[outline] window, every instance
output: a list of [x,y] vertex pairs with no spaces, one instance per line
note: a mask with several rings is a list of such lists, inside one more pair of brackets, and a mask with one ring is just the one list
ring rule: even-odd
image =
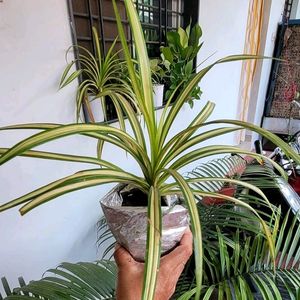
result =
[[[166,43],[166,31],[173,30],[180,26],[186,27],[189,23],[195,24],[198,19],[198,0],[191,0],[187,1],[181,0],[136,0],[136,5],[144,31],[149,57],[159,57],[160,53],[159,47]],[[96,27],[99,33],[101,46],[105,53],[114,40],[118,33],[112,4],[112,0],[68,0],[69,13],[74,43],[85,47],[94,53],[94,47],[92,39],[92,26]],[[117,3],[129,45],[132,43],[130,30],[126,17],[126,13],[124,1],[120,0]],[[107,113],[108,119],[113,119],[116,117],[113,106],[108,103],[107,108]],[[120,48],[121,44],[117,42],[116,47]]]

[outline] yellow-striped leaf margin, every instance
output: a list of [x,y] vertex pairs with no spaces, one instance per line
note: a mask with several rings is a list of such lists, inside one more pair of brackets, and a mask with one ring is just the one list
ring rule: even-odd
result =
[[200,295],[202,286],[203,268],[203,259],[202,238],[201,225],[197,207],[193,191],[191,189],[188,184],[185,180],[177,171],[170,169],[163,170],[168,173],[173,177],[177,184],[186,202],[191,220],[191,228],[194,238],[194,245],[195,267],[196,283],[197,283],[195,300],[200,299]]
[[161,247],[162,218],[161,213],[161,199],[159,191],[157,187],[153,186],[150,189],[148,197],[148,220],[147,239],[146,254],[145,261],[144,284],[143,289],[142,300],[150,300],[154,299],[155,291],[156,284],[160,261]]

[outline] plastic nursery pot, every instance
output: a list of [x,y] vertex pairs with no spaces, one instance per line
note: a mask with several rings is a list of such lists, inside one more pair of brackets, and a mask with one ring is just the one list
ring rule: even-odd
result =
[[300,175],[296,175],[295,177],[290,177],[289,179],[289,183],[298,195],[300,195]]
[[[220,205],[225,203],[227,201],[225,200],[220,198],[212,197],[204,197],[202,200],[203,204],[208,205]],[[236,190],[236,186],[230,186],[228,187],[224,187],[216,193],[219,193],[217,194],[233,197],[234,195]]]
[[162,84],[153,84],[153,91],[154,103],[155,107],[161,107],[163,105],[164,91],[164,85]]
[[[130,186],[119,184],[100,201],[102,209],[107,221],[108,225],[114,236],[117,242],[129,251],[135,260],[140,261],[144,261],[145,257],[148,219],[147,216],[147,196],[138,190],[130,188]],[[179,197],[173,195],[166,197],[166,206],[162,206],[162,226],[161,249],[162,255],[170,251],[178,244],[189,224],[188,210],[181,205],[175,204]]]
[[92,115],[94,120],[88,120],[90,121],[98,123],[100,123],[104,121],[104,116],[102,104],[100,98],[96,98],[93,96],[89,95],[88,97],[90,112]]

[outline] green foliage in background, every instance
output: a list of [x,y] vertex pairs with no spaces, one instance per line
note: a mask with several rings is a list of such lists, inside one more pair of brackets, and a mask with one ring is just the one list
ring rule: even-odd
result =
[[[161,51],[162,63],[167,70],[166,75],[168,78],[168,89],[166,92],[166,99],[169,99],[174,91],[179,92],[185,89],[189,82],[195,75],[195,59],[203,43],[200,43],[200,39],[202,35],[202,31],[200,26],[197,24],[191,28],[190,24],[185,30],[180,27],[175,31],[167,32],[167,47],[161,47]],[[193,107],[193,100],[199,100],[202,93],[201,88],[196,85],[186,100]]]

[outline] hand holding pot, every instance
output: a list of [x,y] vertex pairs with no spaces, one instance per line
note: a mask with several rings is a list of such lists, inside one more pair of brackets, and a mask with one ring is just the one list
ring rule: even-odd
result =
[[[161,258],[161,260],[155,294],[155,300],[168,300],[173,295],[178,280],[183,270],[186,263],[192,254],[193,249],[192,245],[193,241],[191,230],[187,230],[183,236],[179,245],[173,251]],[[118,277],[116,295],[116,300],[140,300],[142,296],[143,281],[144,263],[141,263],[134,260],[127,250],[119,245],[116,248],[114,256],[118,267]]]

